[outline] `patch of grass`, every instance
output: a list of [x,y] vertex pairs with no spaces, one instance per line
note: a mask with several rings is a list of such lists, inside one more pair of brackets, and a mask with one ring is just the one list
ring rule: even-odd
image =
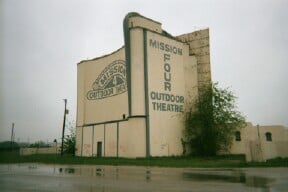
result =
[[116,165],[139,166],[146,166],[169,167],[176,167],[219,168],[247,167],[288,167],[288,158],[282,159],[276,159],[270,160],[266,162],[256,163],[257,162],[246,163],[244,155],[230,155],[210,157],[197,157],[193,156],[187,157],[152,157],[148,159],[146,158],[107,158],[85,157],[77,157],[70,155],[63,155],[63,156],[52,154],[41,154],[24,156],[20,156],[18,151],[12,151],[7,152],[0,152],[0,164],[17,163],[34,163],[57,164],[77,164],[100,165]]
[[265,162],[249,162],[247,166],[250,167],[288,167],[288,158],[284,158],[278,157],[276,158],[270,159]]

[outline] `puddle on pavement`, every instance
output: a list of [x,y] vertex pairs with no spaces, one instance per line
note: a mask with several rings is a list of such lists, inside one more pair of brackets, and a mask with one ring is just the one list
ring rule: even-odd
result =
[[[80,176],[98,176],[103,177],[105,174],[105,169],[103,168],[93,168],[87,167],[89,168],[73,167],[61,167],[59,168],[58,169],[58,173],[56,170],[56,173],[63,174],[82,175]],[[116,172],[117,174],[117,169]]]
[[[71,188],[84,187],[89,186],[97,191],[99,187],[103,187],[110,191],[111,187],[111,183],[118,184],[124,188],[128,185],[131,192],[133,187],[137,188],[136,184],[142,184],[147,183],[146,188],[141,191],[149,191],[149,187],[154,186],[163,187],[163,182],[170,187],[174,187],[177,192],[177,183],[179,183],[179,187],[185,187],[190,188],[191,186],[206,187],[214,186],[214,183],[221,184],[217,186],[226,186],[230,187],[234,184],[244,190],[248,188],[258,188],[255,190],[265,191],[269,191],[277,186],[280,189],[285,188],[285,190],[279,190],[285,192],[288,187],[285,178],[288,178],[287,172],[286,172],[281,169],[284,174],[280,174],[280,170],[266,176],[267,172],[260,169],[192,169],[162,168],[146,167],[96,166],[51,165],[28,164],[22,164],[18,165],[8,165],[6,169],[2,165],[2,174],[8,174],[10,171],[14,173],[10,176],[16,174],[34,177],[39,176],[44,177],[48,175],[50,179],[52,179],[51,175],[62,175],[60,178],[64,180],[64,184],[71,181],[71,184],[65,185],[63,186],[74,186]],[[77,179],[73,177],[77,175]],[[69,177],[65,177],[66,174]],[[121,183],[125,183],[122,186]]]
[[183,180],[187,180],[203,182],[208,182],[206,181],[215,182],[222,182],[237,183],[241,183],[247,186],[251,187],[268,189],[275,180],[275,179],[265,177],[255,176],[248,176],[243,172],[235,171],[223,172],[217,173],[217,171],[212,172],[214,173],[196,172],[184,172],[183,175]]
[[74,174],[75,172],[75,168],[59,168],[59,173],[63,173]]
[[[248,176],[245,172],[241,171],[236,171],[232,169],[230,170],[217,170],[190,172],[182,172],[182,179],[186,181],[209,182],[221,182],[236,183],[240,183],[250,187],[261,188],[268,189],[275,180],[275,179],[265,177],[255,176]],[[154,181],[155,179],[155,175],[165,177],[165,174],[156,174],[152,170],[148,169],[138,170],[135,172],[131,171],[131,172],[121,170],[121,172],[118,167],[112,168],[98,168],[100,167],[95,168],[87,167],[88,168],[78,167],[74,168],[70,167],[62,168],[61,166],[58,170],[58,174],[69,174],[86,176],[99,177],[104,177],[106,172],[106,177],[114,177],[117,181],[120,177],[124,177],[128,174],[134,178],[139,177],[139,176],[147,182]]]
[[[250,187],[268,189],[275,180],[275,179],[265,177],[257,176],[249,176],[243,171],[238,171],[231,169],[227,170],[220,170],[200,171],[182,172],[182,177],[180,172],[180,178],[186,181],[209,182],[221,182],[236,183],[240,183]],[[127,177],[128,174],[132,178],[140,177],[147,182],[156,181],[155,176],[160,177],[165,177],[164,172],[155,174],[155,171],[147,168],[145,169],[140,169],[140,170],[136,168],[137,171],[131,171],[133,170],[128,171],[117,167],[111,168],[102,168],[96,167],[98,168],[85,167],[87,168],[79,167],[74,168],[70,167],[62,168],[61,166],[58,170],[58,174],[68,174],[97,177],[104,177],[106,172],[106,177],[112,177],[117,180],[121,177]]]

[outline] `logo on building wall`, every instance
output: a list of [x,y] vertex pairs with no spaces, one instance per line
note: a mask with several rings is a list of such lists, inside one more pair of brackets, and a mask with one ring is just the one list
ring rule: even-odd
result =
[[87,100],[92,100],[101,99],[113,96],[123,93],[127,91],[126,74],[126,66],[125,61],[121,60],[116,60],[110,64],[104,69],[93,83],[92,86],[92,90],[88,91],[87,96]]

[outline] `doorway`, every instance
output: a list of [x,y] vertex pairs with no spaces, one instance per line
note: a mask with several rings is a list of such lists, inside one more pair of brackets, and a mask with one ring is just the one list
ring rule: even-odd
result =
[[102,142],[97,142],[97,157],[102,157]]

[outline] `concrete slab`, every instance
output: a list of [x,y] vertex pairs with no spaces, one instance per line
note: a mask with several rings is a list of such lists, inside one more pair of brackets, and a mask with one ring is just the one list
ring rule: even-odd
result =
[[288,168],[255,168],[233,169],[205,169],[183,168],[168,168],[146,167],[115,166],[67,165],[24,164],[13,164],[11,165],[0,165],[0,191],[4,192],[33,191],[44,192],[60,191],[65,192],[100,191],[104,192],[111,191],[141,191],[197,191],[201,192],[214,191],[231,191],[235,192],[240,191],[288,191]]

